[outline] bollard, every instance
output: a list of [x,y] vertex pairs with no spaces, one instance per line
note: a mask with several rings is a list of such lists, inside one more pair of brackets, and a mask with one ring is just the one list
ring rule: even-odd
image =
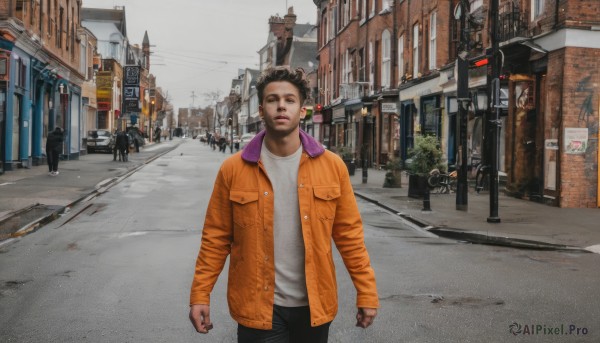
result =
[[423,206],[422,212],[423,211],[431,211],[430,202],[430,192],[429,187],[426,187],[424,195]]

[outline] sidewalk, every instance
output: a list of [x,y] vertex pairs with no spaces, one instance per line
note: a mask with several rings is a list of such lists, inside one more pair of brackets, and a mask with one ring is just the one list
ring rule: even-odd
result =
[[383,188],[385,170],[368,169],[368,183],[362,184],[362,169],[357,169],[355,174],[351,179],[356,195],[376,203],[408,220],[416,225],[440,236],[476,243],[494,244],[525,248],[571,250],[577,251],[583,248],[600,254],[600,209],[570,209],[553,207],[507,196],[500,192],[499,197],[499,211],[500,223],[488,223],[489,209],[489,192],[478,194],[470,187],[468,197],[468,211],[456,211],[456,193],[440,194],[431,193],[430,198],[431,211],[423,211],[423,199],[408,198],[408,177],[404,173],[402,180],[403,188]]
[[[499,215],[501,223],[488,223],[489,207],[489,193],[478,194],[469,188],[468,211],[459,211],[455,209],[456,194],[431,194],[430,201],[431,212],[422,211],[424,201],[408,197],[408,177],[403,177],[403,188],[383,188],[385,170],[368,169],[367,183],[362,184],[362,170],[358,169],[351,179],[356,195],[399,215],[408,222],[438,235],[462,241],[541,249],[553,249],[578,251],[584,249],[600,253],[600,209],[563,209],[505,196],[501,191],[499,197]],[[116,182],[134,172],[146,163],[178,146],[183,140],[176,138],[170,141],[145,146],[137,153],[130,154],[129,162],[112,162],[112,154],[90,154],[82,156],[77,160],[61,161],[59,165],[60,176],[49,176],[45,165],[7,172],[0,176],[0,241],[32,231],[54,219],[67,208],[88,197],[105,191]]]
[[128,162],[113,161],[113,154],[89,154],[81,156],[76,160],[59,161],[59,176],[49,176],[47,165],[34,166],[28,169],[17,169],[0,175],[0,243],[4,240],[26,234],[57,218],[60,214],[78,202],[88,197],[105,192],[112,185],[155,158],[173,149],[182,142],[179,138],[156,144],[150,143],[141,148],[139,153],[130,153]]

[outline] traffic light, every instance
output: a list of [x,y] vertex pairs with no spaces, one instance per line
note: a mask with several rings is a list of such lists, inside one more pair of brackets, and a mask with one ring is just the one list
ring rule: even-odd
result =
[[316,104],[315,108],[316,112],[321,112],[323,108],[322,104]]
[[483,57],[478,58],[470,61],[469,66],[469,68],[477,68],[482,67],[488,65],[489,61],[489,59],[487,56],[483,56]]

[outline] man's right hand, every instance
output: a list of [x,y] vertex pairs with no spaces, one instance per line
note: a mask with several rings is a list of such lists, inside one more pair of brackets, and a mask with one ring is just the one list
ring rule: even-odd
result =
[[205,304],[197,304],[195,305],[191,305],[189,315],[190,320],[195,328],[197,332],[206,334],[214,327],[210,320],[210,306]]

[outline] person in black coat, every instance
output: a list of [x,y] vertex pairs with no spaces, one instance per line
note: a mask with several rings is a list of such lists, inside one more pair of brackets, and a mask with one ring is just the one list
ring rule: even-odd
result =
[[123,161],[126,162],[127,160],[127,155],[129,144],[129,137],[124,131],[120,130],[118,130],[116,137],[116,142],[115,142],[119,155],[119,161]]
[[63,144],[64,138],[62,129],[60,127],[56,127],[53,131],[48,134],[46,142],[46,147],[47,161],[50,175],[55,176],[59,174],[58,170],[59,156],[63,148],[62,146]]

